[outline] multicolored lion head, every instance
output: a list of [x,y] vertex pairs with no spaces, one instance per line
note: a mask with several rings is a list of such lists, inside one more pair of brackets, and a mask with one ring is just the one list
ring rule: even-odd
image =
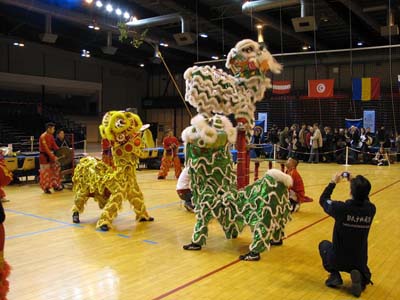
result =
[[277,62],[272,56],[271,54],[265,47],[254,41],[249,39],[245,39],[237,43],[230,51],[227,58],[226,67],[230,69],[236,77],[244,78],[248,79],[254,76],[258,76],[265,77],[268,70],[274,73],[280,73],[282,70],[282,65]]
[[130,112],[120,111],[110,111],[105,114],[103,118],[102,123],[99,127],[100,133],[103,139],[107,139],[114,145],[122,145],[130,141],[135,141],[136,136],[140,145],[140,130],[143,124],[139,116],[135,114]]

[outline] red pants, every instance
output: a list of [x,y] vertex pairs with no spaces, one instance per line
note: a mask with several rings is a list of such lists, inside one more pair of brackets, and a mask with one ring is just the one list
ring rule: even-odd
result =
[[61,170],[60,166],[58,163],[52,162],[53,163],[45,164],[41,164],[40,167],[40,185],[43,190],[49,189],[52,188],[61,188],[61,173],[60,175]]
[[160,170],[158,174],[159,177],[163,177],[165,178],[167,176],[172,163],[173,163],[175,170],[175,177],[178,178],[182,170],[181,169],[181,165],[179,157],[176,155],[170,155],[164,154],[164,155],[161,162]]

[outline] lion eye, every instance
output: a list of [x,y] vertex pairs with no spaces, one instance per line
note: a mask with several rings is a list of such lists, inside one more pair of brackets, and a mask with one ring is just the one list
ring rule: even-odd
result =
[[118,128],[120,128],[124,126],[125,124],[124,120],[123,119],[119,119],[115,122],[115,126]]

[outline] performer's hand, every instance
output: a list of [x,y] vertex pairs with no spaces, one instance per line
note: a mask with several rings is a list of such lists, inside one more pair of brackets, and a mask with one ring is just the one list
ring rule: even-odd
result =
[[331,182],[336,184],[340,181],[342,172],[338,172],[334,174],[333,174]]

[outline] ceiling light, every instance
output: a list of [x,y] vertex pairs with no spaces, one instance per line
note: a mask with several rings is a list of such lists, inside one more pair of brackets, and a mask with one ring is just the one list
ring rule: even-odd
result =
[[94,25],[88,25],[89,30],[90,29],[94,29]]
[[14,46],[23,47],[25,46],[24,43],[14,42],[13,44]]
[[119,16],[123,13],[122,12],[120,8],[117,8],[116,11],[115,11],[118,16]]
[[306,50],[310,49],[308,47],[310,46],[305,45],[303,47],[302,45],[302,50],[306,51]]
[[111,4],[107,4],[106,7],[106,11],[110,13],[113,11],[113,6]]
[[100,27],[99,26],[95,26],[94,29],[94,30],[99,31],[100,29]]
[[257,29],[261,29],[263,26],[261,24],[257,24],[256,27]]
[[90,58],[91,57],[90,52],[90,51],[83,49],[81,55],[83,57]]
[[212,59],[217,60],[220,58],[217,56],[211,56]]
[[145,65],[143,63],[138,66],[143,67],[145,66]]
[[203,38],[208,38],[208,35],[205,33],[200,33],[199,36]]
[[363,42],[359,41],[358,43],[357,41],[357,46],[363,46]]
[[93,0],[86,0],[84,1],[88,4],[92,4]]
[[159,45],[164,47],[168,47],[168,44],[166,43],[160,42],[160,44]]
[[130,14],[128,12],[124,12],[123,16],[125,19],[129,19],[130,18]]
[[104,4],[100,1],[96,1],[96,7],[101,8],[103,5]]
[[19,46],[19,43],[15,42],[12,44],[15,46]]
[[138,20],[135,16],[131,16],[129,22],[132,22],[133,23],[137,21]]

